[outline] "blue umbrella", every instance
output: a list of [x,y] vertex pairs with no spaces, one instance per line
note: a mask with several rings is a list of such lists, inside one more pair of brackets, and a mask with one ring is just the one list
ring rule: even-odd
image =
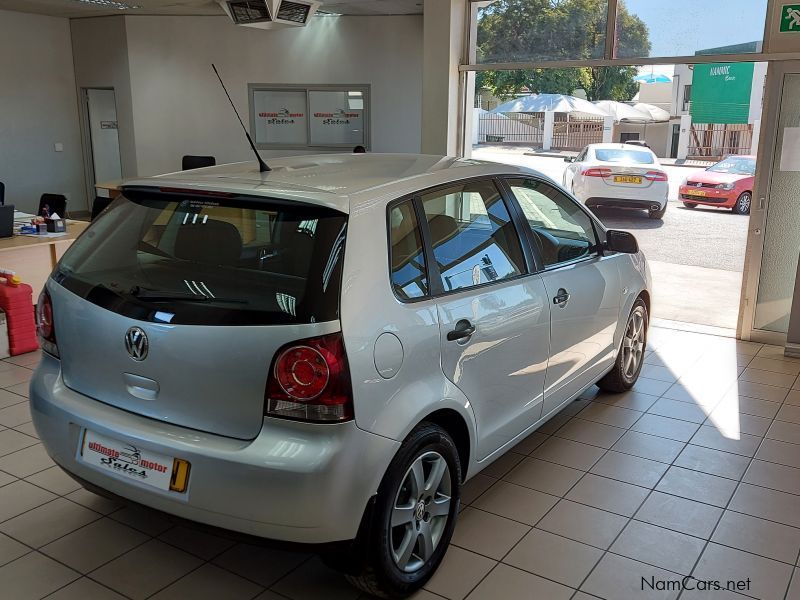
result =
[[671,82],[672,78],[667,75],[663,74],[647,74],[634,77],[634,81],[635,81],[647,84],[656,83],[664,83]]

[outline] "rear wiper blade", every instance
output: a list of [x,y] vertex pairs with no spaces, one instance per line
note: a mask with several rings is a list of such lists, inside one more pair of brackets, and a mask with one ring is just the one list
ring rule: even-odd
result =
[[147,301],[156,301],[177,300],[189,302],[212,302],[235,303],[247,304],[249,302],[242,299],[228,298],[224,298],[193,294],[185,292],[164,290],[155,290],[147,289],[136,286],[130,290],[130,294],[140,300]]

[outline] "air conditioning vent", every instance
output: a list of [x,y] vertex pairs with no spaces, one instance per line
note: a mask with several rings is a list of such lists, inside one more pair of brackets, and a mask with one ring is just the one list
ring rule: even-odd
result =
[[227,3],[229,8],[229,13],[235,24],[244,25],[253,23],[268,22],[272,20],[264,0],[232,0]]
[[311,7],[310,5],[285,0],[280,3],[277,15],[277,19],[303,24],[307,21]]

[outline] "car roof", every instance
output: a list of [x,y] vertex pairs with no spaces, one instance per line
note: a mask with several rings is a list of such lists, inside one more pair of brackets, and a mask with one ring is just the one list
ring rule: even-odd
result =
[[473,177],[509,174],[532,175],[549,181],[549,178],[531,169],[491,162],[434,155],[412,154],[367,154],[332,153],[269,159],[270,172],[260,173],[256,161],[221,165],[127,181],[123,185],[123,190],[132,187],[168,188],[186,190],[227,192],[245,195],[294,200],[327,206],[343,212],[351,212],[361,205],[374,202],[381,198],[396,198],[431,187]]

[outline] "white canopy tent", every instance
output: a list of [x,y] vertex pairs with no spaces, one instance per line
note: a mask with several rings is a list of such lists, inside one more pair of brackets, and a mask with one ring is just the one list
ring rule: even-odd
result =
[[493,109],[491,113],[542,113],[546,112],[565,113],[577,112],[597,116],[608,116],[606,112],[600,109],[590,102],[577,97],[560,94],[531,94],[531,95],[511,100],[500,105]]
[[634,104],[633,108],[650,116],[652,120],[651,122],[666,122],[670,121],[670,113],[663,109],[654,105],[645,103]]
[[647,112],[641,111],[631,105],[621,102],[609,100],[595,101],[594,105],[601,109],[609,116],[613,117],[616,122],[644,123],[653,120]]

